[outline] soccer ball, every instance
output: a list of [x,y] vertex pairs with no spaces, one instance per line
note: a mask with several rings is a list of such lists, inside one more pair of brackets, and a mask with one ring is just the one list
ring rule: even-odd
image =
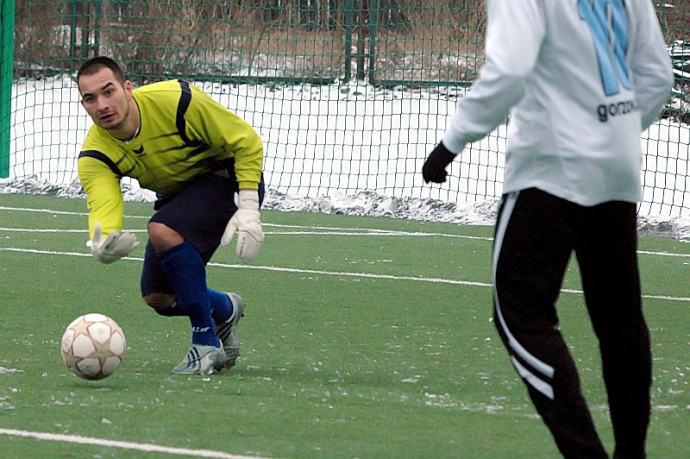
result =
[[70,323],[62,337],[61,350],[62,357],[69,370],[79,377],[88,380],[100,380],[113,374],[119,367],[123,360],[126,348],[126,342],[124,334],[119,325],[110,317],[97,313],[90,313],[79,317]]

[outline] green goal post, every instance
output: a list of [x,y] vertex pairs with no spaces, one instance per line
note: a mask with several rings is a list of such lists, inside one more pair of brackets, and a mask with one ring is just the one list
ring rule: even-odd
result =
[[10,142],[12,103],[13,67],[14,45],[14,34],[15,6],[13,0],[2,0],[1,12],[2,16],[0,25],[1,29],[0,34],[1,38],[0,63],[0,178],[8,178],[10,173],[10,152],[11,154]]

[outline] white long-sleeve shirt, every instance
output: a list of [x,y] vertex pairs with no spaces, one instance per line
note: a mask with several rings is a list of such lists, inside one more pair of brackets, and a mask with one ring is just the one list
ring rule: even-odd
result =
[[460,153],[468,143],[478,140],[490,133],[510,115],[505,166],[504,193],[535,187],[554,195],[582,205],[589,206],[612,200],[636,202],[641,199],[641,134],[654,120],[668,97],[673,83],[672,67],[652,2],[645,0],[487,0],[486,62],[467,95],[461,99],[444,135],[443,144],[453,153]]

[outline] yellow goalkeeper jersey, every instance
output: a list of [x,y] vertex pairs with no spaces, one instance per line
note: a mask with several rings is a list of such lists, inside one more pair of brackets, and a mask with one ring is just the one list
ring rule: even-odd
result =
[[225,169],[233,160],[235,173],[241,188],[258,189],[263,167],[263,144],[257,132],[245,121],[215,101],[207,94],[192,84],[178,79],[143,86],[132,91],[141,115],[140,131],[134,139],[128,142],[116,139],[105,130],[94,124],[88,132],[78,159],[78,173],[87,196],[87,204],[90,210],[89,225],[92,235],[94,222],[100,222],[105,236],[112,231],[121,231],[124,206],[120,185],[121,178],[125,176],[137,179],[141,187],[163,195],[171,195],[180,191],[195,178],[211,171]]

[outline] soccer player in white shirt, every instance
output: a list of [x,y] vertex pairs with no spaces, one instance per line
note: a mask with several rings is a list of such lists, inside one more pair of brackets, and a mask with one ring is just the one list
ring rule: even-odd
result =
[[494,323],[534,404],[565,458],[609,459],[582,394],[577,369],[557,325],[558,317],[555,305],[572,251],[579,264],[587,308],[599,343],[615,439],[614,459],[643,459],[650,416],[651,357],[649,332],[643,315],[637,255],[636,204],[641,198],[641,133],[653,122],[669,95],[673,80],[671,63],[651,0],[487,0],[486,62],[468,94],[461,99],[441,142],[428,156],[421,171],[426,182],[445,183],[447,167],[468,143],[481,139],[509,117],[504,188],[496,225],[493,253]]

